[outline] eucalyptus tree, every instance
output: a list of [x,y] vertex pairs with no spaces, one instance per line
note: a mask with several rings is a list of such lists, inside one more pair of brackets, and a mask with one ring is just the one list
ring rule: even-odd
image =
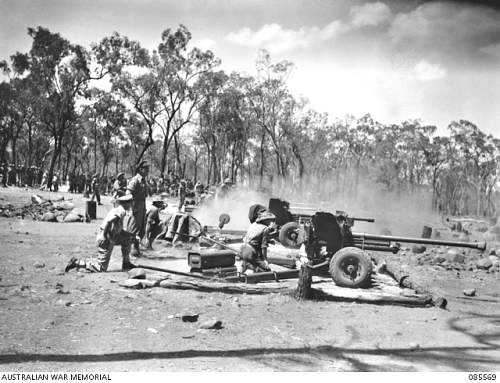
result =
[[64,140],[77,119],[75,107],[78,98],[86,96],[89,82],[92,78],[100,78],[100,74],[93,74],[91,69],[89,53],[80,45],[73,44],[59,34],[50,32],[48,29],[42,27],[28,28],[28,35],[33,39],[31,47],[28,53],[17,53],[11,57],[13,71],[27,80],[31,89],[30,94],[36,98],[33,104],[34,110],[41,124],[51,137],[52,151],[48,172],[49,184],[57,162],[62,152]]

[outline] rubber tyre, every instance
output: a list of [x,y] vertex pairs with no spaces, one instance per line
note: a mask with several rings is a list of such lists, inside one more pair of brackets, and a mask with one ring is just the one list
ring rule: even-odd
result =
[[[353,247],[347,247],[341,249],[335,254],[330,262],[329,272],[333,280],[337,286],[355,288],[360,288],[368,286],[371,281],[372,263],[368,256],[360,249]],[[355,266],[356,273],[352,277],[347,269],[350,265]]]
[[[300,234],[300,224],[296,222],[288,222],[281,227],[278,238],[281,244],[286,247],[295,248],[299,248],[302,242],[303,235]],[[296,231],[299,230],[299,233]]]

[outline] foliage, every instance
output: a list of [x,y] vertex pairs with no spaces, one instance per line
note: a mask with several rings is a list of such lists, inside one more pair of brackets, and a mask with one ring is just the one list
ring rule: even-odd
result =
[[382,124],[367,114],[359,118],[351,116],[334,120],[310,108],[306,99],[296,98],[286,84],[294,65],[287,61],[274,62],[267,51],[258,52],[255,76],[216,70],[221,61],[211,52],[191,47],[191,32],[181,24],[177,29],[164,29],[156,50],[148,51],[137,42],[115,32],[87,50],[42,27],[27,29],[33,43],[28,53],[15,53],[9,61],[0,61],[0,69],[8,79],[0,84],[0,163],[4,167],[9,164],[27,167],[36,165],[51,172],[60,172],[64,179],[68,174],[97,172],[105,176],[122,170],[130,174],[138,162],[147,158],[153,165],[152,174],[165,176],[169,173],[218,185],[225,177],[262,186],[268,181],[287,179],[301,185],[302,180],[332,178],[336,187],[323,192],[332,195],[342,190],[355,196],[360,188],[360,179],[366,178],[383,189],[410,193],[424,189],[432,192],[434,209],[451,214],[491,215],[496,213],[494,198],[499,175],[500,140],[484,133],[470,121],[460,120],[449,123],[447,136],[438,136],[436,126],[423,125],[419,120],[409,120],[396,124]]

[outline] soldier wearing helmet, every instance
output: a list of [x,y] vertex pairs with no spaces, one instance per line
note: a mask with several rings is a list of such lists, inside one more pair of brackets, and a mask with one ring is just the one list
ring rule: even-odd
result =
[[242,273],[248,273],[255,272],[270,271],[269,265],[267,261],[267,251],[270,235],[274,227],[275,215],[268,211],[263,211],[258,216],[254,222],[250,226],[244,238],[244,243],[241,249],[243,263],[242,264]]

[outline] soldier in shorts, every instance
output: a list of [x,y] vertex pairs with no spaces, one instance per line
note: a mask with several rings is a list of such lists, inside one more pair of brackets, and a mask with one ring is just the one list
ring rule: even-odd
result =
[[130,254],[132,239],[136,230],[135,223],[131,208],[133,199],[131,195],[126,195],[118,198],[119,206],[110,210],[99,227],[99,232],[96,239],[98,247],[98,254],[97,259],[84,260],[84,259],[71,258],[65,269],[65,273],[73,269],[84,268],[92,272],[103,272],[107,270],[112,252],[115,245],[120,245],[122,254],[122,270],[126,271],[136,267],[130,261]]
[[146,178],[149,173],[149,165],[146,161],[142,161],[138,166],[136,170],[136,175],[130,179],[129,184],[128,182],[126,193],[133,196],[133,204],[132,208],[134,217],[137,225],[137,231],[133,239],[133,243],[132,256],[140,256],[139,242],[143,239],[146,222],[145,220],[146,216],[146,203],[145,201],[148,194],[148,187],[146,182]]
[[146,224],[145,235],[147,242],[147,250],[152,250],[153,249],[152,245],[157,236],[162,232],[163,226],[159,215],[160,211],[166,208],[167,204],[161,199],[156,199],[152,201],[152,205],[147,208],[146,215]]

